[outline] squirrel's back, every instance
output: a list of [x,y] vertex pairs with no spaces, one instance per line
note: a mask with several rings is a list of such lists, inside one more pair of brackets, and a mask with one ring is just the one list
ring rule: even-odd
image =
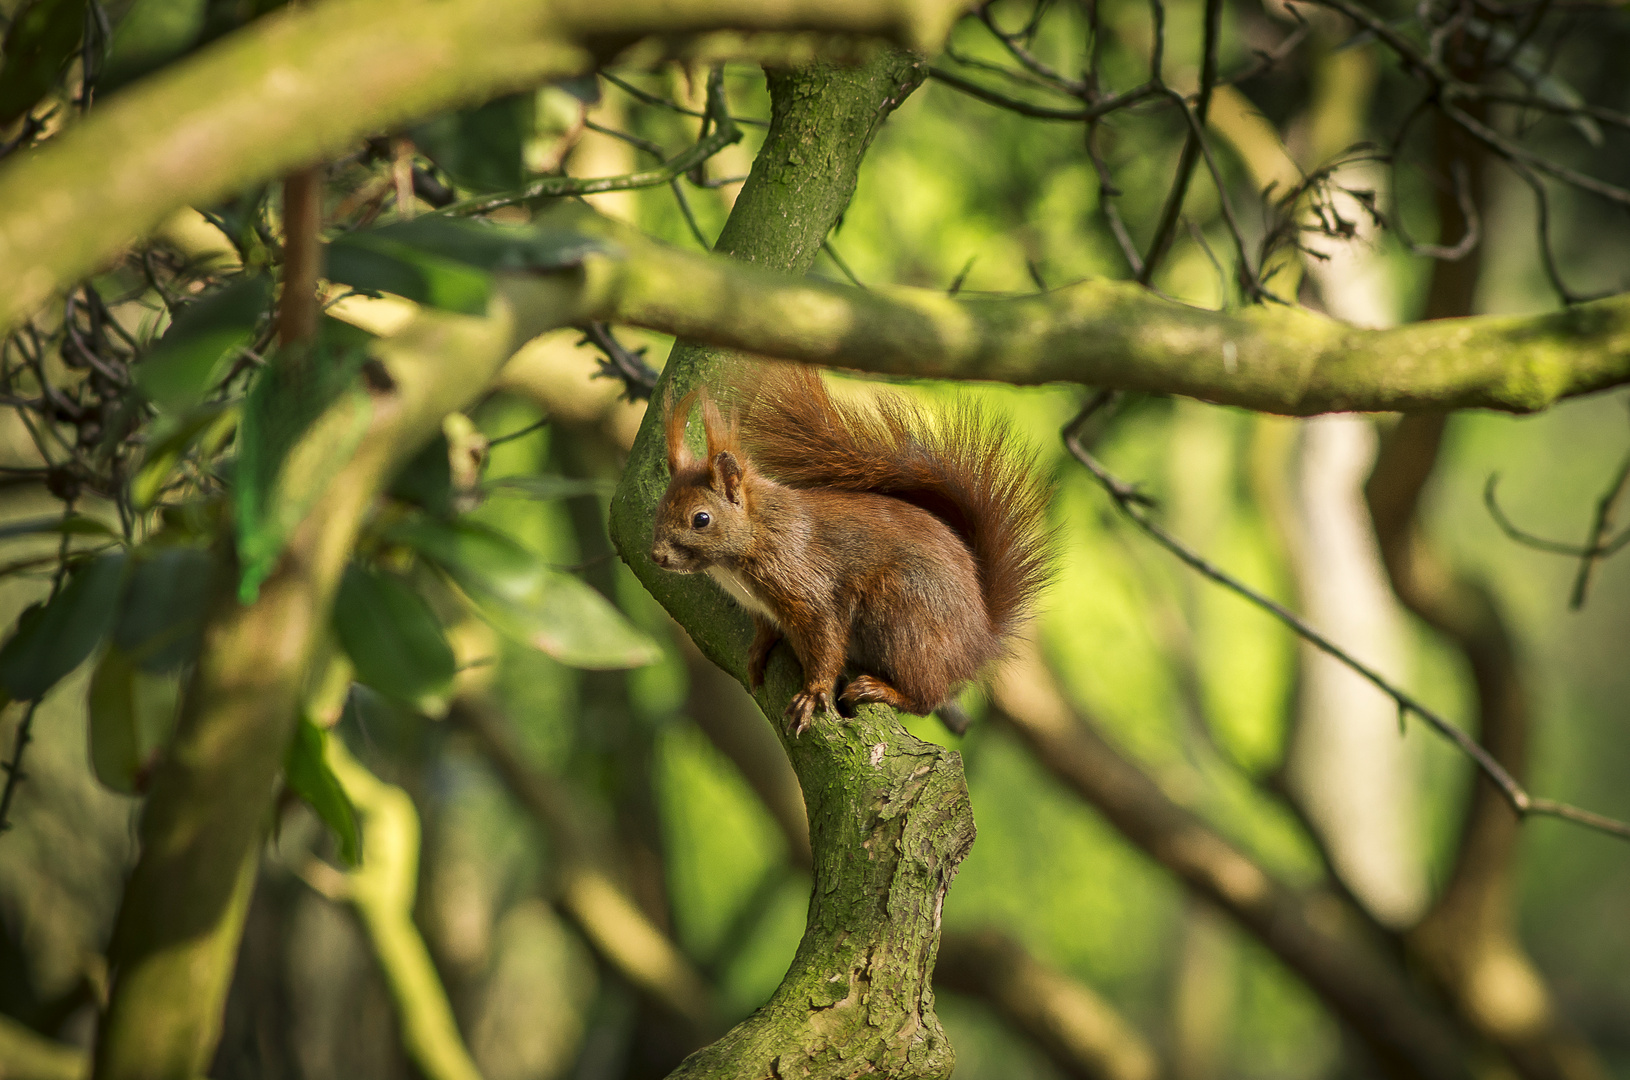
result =
[[993,634],[1004,636],[1024,619],[1049,574],[1049,540],[1045,525],[1045,492],[1030,456],[1016,447],[1010,425],[966,401],[935,417],[898,394],[879,394],[873,402],[854,404],[834,401],[816,370],[794,364],[768,364],[746,395],[742,432],[751,462],[768,476],[789,486],[875,492],[904,500],[938,515],[966,542],[977,566]]

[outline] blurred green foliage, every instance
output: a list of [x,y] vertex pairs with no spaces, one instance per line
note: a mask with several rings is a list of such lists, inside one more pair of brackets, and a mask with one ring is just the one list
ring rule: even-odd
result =
[[[418,916],[476,1056],[490,1077],[646,1075],[662,1057],[661,1022],[556,910],[557,843],[516,805],[472,741],[439,716],[454,676],[478,682],[515,727],[529,764],[561,785],[624,867],[626,887],[713,983],[729,1019],[753,1010],[776,986],[801,936],[809,880],[753,789],[694,722],[689,657],[675,627],[609,552],[603,483],[533,489],[544,498],[479,497],[452,484],[445,440],[397,481],[395,507],[345,581],[335,636],[360,681],[336,733],[379,775],[411,792],[427,825]],[[929,402],[976,395],[1014,417],[1053,483],[1060,565],[1040,622],[1045,648],[1070,696],[1179,803],[1196,811],[1285,881],[1314,883],[1324,869],[1302,826],[1260,786],[1283,764],[1299,676],[1297,642],[1261,612],[1199,580],[1131,530],[1063,451],[1056,434],[1080,404],[1081,389],[908,386]],[[1176,1044],[1176,987],[1198,977],[1223,1018],[1211,1075],[1282,1080],[1347,1075],[1340,1029],[1305,987],[1259,946],[1230,928],[1202,971],[1195,943],[1217,923],[1001,729],[980,722],[963,738],[924,718],[911,731],[962,751],[980,834],[944,908],[948,930],[1004,926],[1039,956],[1100,990],[1160,1047]],[[1518,632],[1535,701],[1533,790],[1627,817],[1630,569],[1607,561],[1582,613],[1565,610],[1573,563],[1512,544],[1482,507],[1485,478],[1499,472],[1506,509],[1556,535],[1577,535],[1627,441],[1623,393],[1567,403],[1540,417],[1459,416],[1430,499],[1430,535],[1491,584]],[[1003,293],[1127,273],[1079,127],[1021,120],[931,81],[906,102],[878,136],[833,246],[861,281]],[[130,851],[133,798],[97,786],[88,755],[85,660],[114,621],[71,626],[75,650],[54,667],[29,652],[35,622],[71,621],[86,590],[122,587],[111,556],[84,566],[0,653],[0,679],[17,700],[46,690],[12,833],[0,841],[0,1011],[53,1036],[83,1043],[105,971],[99,960]],[[287,779],[338,835],[325,835],[306,808],[285,806],[252,914],[242,965],[216,1075],[404,1076],[382,987],[353,927],[310,887],[310,858],[354,859],[348,805],[319,765],[321,732],[306,724]],[[1116,473],[1145,485],[1191,544],[1291,605],[1296,588],[1253,454],[1272,420],[1190,401],[1134,400],[1097,447]],[[1630,1077],[1629,851],[1615,841],[1553,821],[1527,824],[1520,867],[1521,932],[1564,1007],[1622,1077]],[[459,189],[510,187],[571,128],[570,169],[614,176],[654,163],[632,144],[559,123],[559,90],[432,120],[412,133],[423,156]],[[151,300],[140,385],[167,414],[185,414],[219,382],[225,357],[264,329],[266,286],[252,277],[169,320]],[[600,430],[550,420],[535,401],[496,394],[470,417],[490,449],[480,473],[490,493],[506,480],[615,478],[618,450]],[[297,513],[270,508],[282,453],[317,407],[266,407],[277,386],[264,378],[246,399],[239,461],[238,542],[254,576],[275,558]],[[1533,213],[1514,178],[1492,182],[1479,308],[1520,313],[1552,306],[1535,253]],[[1183,132],[1169,113],[1120,118],[1101,134],[1122,215],[1138,229],[1158,215]],[[1430,882],[1447,875],[1469,778],[1465,762],[1415,723],[1403,733]],[[473,311],[487,296],[433,255],[406,261],[371,233],[334,247],[340,279]],[[1212,260],[1230,247],[1213,186],[1195,182],[1173,253],[1153,284],[1196,305],[1235,303],[1238,289]],[[947,995],[941,1010],[967,1080],[1052,1077],[1055,1067],[978,1002]],[[1592,282],[1622,268],[1624,221],[1564,199],[1558,229],[1565,273]],[[42,1],[13,21],[0,80],[1,113],[56,77],[66,50],[33,23],[55,9]],[[1469,715],[1462,664],[1424,628],[1407,622],[1403,685],[1455,719]],[[671,150],[695,140],[696,119],[603,86],[596,121]],[[1104,77],[1120,87],[1143,77],[1146,8],[1105,4]],[[673,192],[658,188],[603,197],[600,206],[679,246],[697,243]],[[144,754],[127,688],[99,714],[122,741],[97,758],[97,775],[125,791],[139,789]],[[1388,232],[1366,242],[1398,313],[1416,315],[1429,266]],[[1309,74],[1300,68],[1245,83],[1246,95],[1286,129],[1306,102]],[[1586,99],[1624,101],[1610,59],[1621,25],[1569,70]],[[1224,66],[1242,66],[1273,16],[1245,4],[1229,10]],[[50,589],[48,561],[0,582],[5,625]],[[1197,2],[1169,5],[1169,62],[1188,65],[1199,52]],[[701,80],[679,67],[626,75],[655,95],[699,104]],[[725,81],[735,115],[768,116],[762,73],[732,65]],[[1401,74],[1381,78],[1366,136],[1385,138],[1406,106]],[[735,187],[688,187],[697,229],[716,236]],[[1398,211],[1424,236],[1435,214],[1427,186],[1400,173]],[[1085,32],[1077,10],[1063,7],[1040,49],[1062,64]],[[23,488],[0,492],[6,521],[34,520],[57,504]],[[745,141],[705,166],[713,180],[743,172],[763,132],[750,126]],[[148,560],[203,557],[178,517]],[[962,55],[997,62],[1004,54],[976,24],[954,38]],[[25,437],[8,418],[0,465],[34,464]],[[16,558],[50,555],[58,536],[7,537]],[[233,220],[247,255],[264,207]],[[379,181],[390,165],[362,155],[345,168]],[[1223,147],[1220,168],[1244,190],[1245,163]],[[221,415],[179,421],[189,446]],[[1615,142],[1597,158],[1622,175],[1630,160]],[[128,266],[104,276],[105,293],[130,290]],[[247,299],[249,307],[222,323],[209,308]],[[1596,152],[1563,131],[1557,155]],[[254,1041],[269,1022],[288,1059]],[[91,499],[83,510],[114,526],[112,505]],[[175,452],[140,505],[157,504]],[[562,646],[540,640],[563,625],[581,636]],[[205,32],[198,4],[182,44]],[[347,1041],[381,1049],[360,1064]],[[417,284],[393,289],[380,266]],[[284,427],[255,442],[272,415]],[[18,708],[0,726],[8,747]],[[355,1009],[354,1032],[333,1018]]]

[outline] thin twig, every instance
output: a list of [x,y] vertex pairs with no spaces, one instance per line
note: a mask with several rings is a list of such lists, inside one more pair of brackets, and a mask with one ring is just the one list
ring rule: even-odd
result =
[[1109,400],[1100,392],[1063,431],[1064,445],[1112,498],[1118,509],[1149,537],[1199,574],[1231,591],[1270,614],[1308,642],[1353,671],[1393,700],[1402,716],[1416,715],[1470,758],[1499,791],[1518,817],[1549,816],[1564,819],[1630,841],[1630,824],[1565,803],[1534,797],[1477,741],[1371,667],[1349,654],[1295,613],[1197,554],[1152,519],[1148,511],[1154,505],[1152,499],[1115,477],[1081,445],[1079,432]]
[[[467,216],[540,199],[638,189],[670,184],[741,138],[741,131],[725,107],[722,85],[710,80],[708,114],[714,127],[690,147],[652,169],[613,177],[585,178],[562,176],[541,177],[514,191],[477,197],[452,204],[439,212],[454,216]],[[594,129],[638,145],[644,142],[633,136],[592,125]],[[679,198],[688,218],[688,209],[681,193]]]

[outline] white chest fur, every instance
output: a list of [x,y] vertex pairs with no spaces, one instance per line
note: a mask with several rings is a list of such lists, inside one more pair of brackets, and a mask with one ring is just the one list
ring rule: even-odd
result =
[[706,572],[746,611],[760,616],[779,626],[779,621],[773,612],[751,589],[745,582],[729,569],[716,565],[708,568]]

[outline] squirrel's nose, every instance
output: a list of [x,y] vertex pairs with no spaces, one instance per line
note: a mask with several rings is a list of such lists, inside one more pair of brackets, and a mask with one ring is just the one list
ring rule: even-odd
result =
[[659,548],[653,548],[651,552],[651,559],[658,567],[667,568],[668,560],[666,554]]

